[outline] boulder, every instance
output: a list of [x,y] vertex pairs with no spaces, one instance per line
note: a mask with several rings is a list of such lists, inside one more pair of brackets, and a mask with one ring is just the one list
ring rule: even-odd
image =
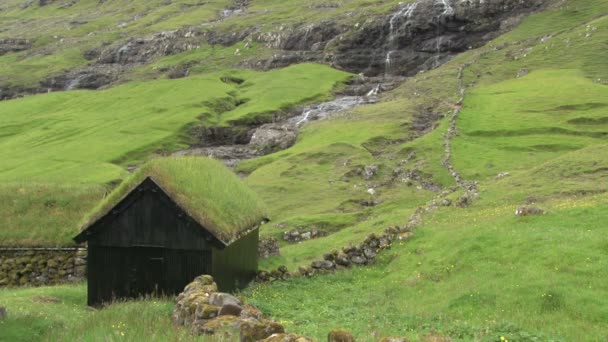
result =
[[355,340],[354,336],[349,332],[344,330],[331,330],[328,335],[328,342],[354,342]]
[[254,130],[249,144],[254,146],[259,150],[263,151],[266,153],[272,152],[289,148],[295,143],[297,136],[297,130],[295,126],[286,124],[283,125],[279,124],[266,124]]
[[240,342],[253,342],[265,339],[269,337],[274,334],[281,334],[285,332],[283,326],[278,323],[270,321],[264,321],[259,323],[249,322],[243,322],[240,327]]
[[230,304],[235,305],[240,307],[242,304],[241,300],[234,296],[227,293],[216,292],[211,294],[209,300],[209,304],[221,307],[225,305]]

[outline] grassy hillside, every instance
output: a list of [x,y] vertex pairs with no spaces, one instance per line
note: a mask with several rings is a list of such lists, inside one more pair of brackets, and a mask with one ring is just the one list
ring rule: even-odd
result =
[[[38,2],[25,3],[19,0],[9,0],[0,4],[1,15],[0,20],[0,38],[16,38],[29,39],[34,47],[26,51],[10,53],[0,56],[0,84],[18,87],[36,87],[40,81],[64,71],[82,67],[94,62],[85,58],[86,51],[101,49],[133,37],[148,37],[155,33],[189,27],[220,32],[236,31],[258,26],[263,32],[274,30],[283,25],[297,27],[329,19],[350,24],[364,21],[370,15],[389,12],[400,1],[360,0],[341,0],[338,6],[326,6],[325,1],[253,1],[246,12],[224,19],[222,11],[233,6],[235,2],[230,0],[219,0],[195,2],[185,0],[169,1],[132,1],[124,0],[108,1],[86,0],[73,1],[63,0],[56,1],[41,7]],[[197,67],[193,71],[225,69],[233,67],[239,62],[252,56],[261,57],[272,54],[272,50],[254,43],[243,49],[244,43],[229,47],[203,45],[193,50],[174,56],[165,57],[143,66],[125,76],[122,81],[160,76],[158,66],[175,66],[187,61],[206,61]],[[240,50],[241,54],[235,54],[236,49]]]
[[[0,136],[0,147],[3,151],[3,162],[0,167],[0,182],[3,189],[2,226],[7,228],[0,231],[2,244],[68,244],[83,214],[82,209],[90,210],[108,189],[104,185],[119,180],[127,175],[126,166],[135,165],[153,154],[164,154],[187,146],[191,139],[187,131],[196,124],[226,125],[232,120],[253,120],[298,104],[324,98],[335,86],[348,78],[348,74],[319,65],[302,64],[290,67],[266,72],[241,71],[236,70],[190,77],[184,79],[135,82],[101,91],[73,91],[31,96],[22,99],[0,102],[0,119],[3,123]],[[37,195],[27,199],[9,189],[22,189],[28,193],[44,193],[43,197],[55,203],[61,203],[60,209],[49,210],[42,216],[40,210],[47,208],[36,201]],[[240,103],[227,111],[218,111],[217,102]],[[220,81],[226,75],[243,79],[240,85]],[[84,190],[62,191],[65,186],[70,188],[80,187]],[[56,192],[48,190],[58,188]]]
[[[478,181],[479,196],[467,208],[443,207],[426,214],[412,241],[394,244],[373,266],[340,271],[332,275],[260,285],[246,290],[242,295],[292,331],[324,341],[328,329],[341,327],[353,331],[360,341],[375,341],[389,335],[407,336],[413,341],[424,341],[430,334],[450,337],[453,341],[602,341],[608,340],[608,244],[605,220],[608,213],[608,119],[608,61],[605,56],[608,39],[608,0],[567,0],[526,19],[520,26],[483,47],[465,52],[443,66],[405,81],[399,88],[383,95],[380,103],[363,106],[332,119],[306,125],[292,148],[240,164],[237,169],[250,175],[245,180],[269,206],[273,220],[261,234],[280,237],[289,228],[319,228],[330,235],[296,244],[281,243],[281,256],[263,260],[263,269],[285,264],[292,270],[319,258],[326,251],[359,242],[371,232],[379,232],[388,226],[405,224],[412,213],[438,193],[418,180],[405,179],[406,171],[415,171],[423,180],[443,189],[456,184],[443,164],[449,119],[460,96],[459,73],[466,93],[456,124],[458,133],[451,141],[451,161],[465,179]],[[137,149],[108,148],[94,158],[79,145],[83,152],[76,162],[91,166],[94,192],[69,192],[86,200],[91,193],[106,191],[100,184],[124,175],[121,167],[145,158],[145,153],[164,146],[179,146],[183,123],[192,122],[205,110],[202,95],[190,86],[174,88],[169,85],[211,84],[219,97],[251,98],[246,104],[222,115],[210,112],[203,119],[218,124],[283,107],[284,92],[293,104],[323,95],[347,75],[318,66],[306,65],[264,73],[231,71],[246,80],[247,87],[218,82],[220,73],[170,81],[160,80],[129,84],[124,89],[145,90],[154,95],[176,92],[170,100],[181,108],[173,109],[162,98],[133,103],[134,108],[147,108],[145,119],[137,117],[146,133]],[[0,338],[111,340],[135,340],[143,334],[157,340],[186,338],[186,333],[170,325],[170,301],[119,303],[99,312],[86,311],[83,285],[35,289],[0,290],[0,300],[12,313],[0,331]],[[17,155],[18,144],[5,146],[14,169],[5,170],[6,180],[16,180],[21,173],[33,179],[62,180],[62,172],[52,173],[53,165],[67,165],[68,161],[42,157],[32,139]],[[281,17],[323,19],[311,5],[307,10],[281,2],[253,2],[254,11],[242,18],[244,26],[254,13],[263,13],[271,23]],[[125,95],[114,88],[99,92],[72,92],[85,105],[91,101],[133,115],[111,101]],[[70,115],[59,103],[70,99],[53,94],[5,103],[16,108],[42,100],[57,104],[56,125],[74,128],[59,119]],[[11,220],[42,208],[41,201],[7,196]],[[548,211],[544,216],[515,217],[515,208],[529,203]],[[54,226],[71,219],[62,201],[52,200]],[[422,117],[432,114],[442,118],[427,135],[416,129]],[[31,298],[42,295],[58,297],[64,304],[40,305]],[[47,201],[46,194],[17,184],[9,188],[17,194],[32,193]],[[200,51],[155,61],[171,64],[197,57]],[[379,172],[367,180],[360,170],[375,163]],[[18,123],[37,135],[45,126],[36,127],[24,118]],[[49,170],[17,169],[29,160]],[[366,2],[345,2],[347,8],[368,9]],[[302,74],[313,75],[314,81],[289,82]],[[135,312],[151,318],[155,326],[145,325]],[[210,57],[220,60],[228,50],[218,50]],[[448,197],[454,201],[464,193],[461,189]],[[117,142],[132,134],[110,136]],[[99,130],[92,127],[87,136],[96,137]],[[100,116],[97,125],[112,125]],[[70,133],[68,129],[61,138],[68,144]],[[132,131],[140,126],[125,120]],[[167,113],[183,120],[180,126]],[[49,316],[48,320],[39,319],[39,311]],[[236,17],[224,22],[240,25]],[[17,125],[7,131],[22,133]],[[147,73],[149,65],[135,72]]]

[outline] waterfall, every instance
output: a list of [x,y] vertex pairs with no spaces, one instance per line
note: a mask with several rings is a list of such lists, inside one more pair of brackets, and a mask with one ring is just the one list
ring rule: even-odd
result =
[[374,96],[378,95],[380,91],[380,84],[377,84],[374,88],[369,91],[365,96],[367,97]]
[[388,46],[388,50],[385,59],[385,74],[389,74],[391,67],[391,55],[399,46],[395,46],[394,42],[397,32],[399,26],[395,24],[397,24],[400,19],[404,19],[406,23],[412,16],[418,4],[417,2],[407,4],[389,17],[389,29]]
[[444,10],[441,14],[441,16],[449,16],[454,14],[454,9],[450,3],[450,0],[439,0],[439,4],[440,2],[444,9]]
[[79,85],[83,77],[82,76],[78,76],[70,81],[66,87],[65,90],[68,91],[76,89]]

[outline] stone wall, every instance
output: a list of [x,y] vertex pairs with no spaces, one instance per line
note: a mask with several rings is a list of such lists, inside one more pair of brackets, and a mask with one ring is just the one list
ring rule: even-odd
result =
[[0,287],[13,286],[33,286],[50,285],[62,283],[79,281],[84,279],[86,270],[86,260],[87,252],[86,248],[4,248],[0,247]]

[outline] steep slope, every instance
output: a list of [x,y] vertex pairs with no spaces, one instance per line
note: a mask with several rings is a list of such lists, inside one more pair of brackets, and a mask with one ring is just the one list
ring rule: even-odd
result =
[[[568,1],[558,9],[530,17],[518,29],[491,42],[486,47],[460,55],[443,67],[409,81],[393,92],[403,108],[408,108],[404,94],[415,94],[409,84],[420,85],[442,73],[442,80],[455,80],[460,69],[466,95],[457,119],[450,153],[455,169],[466,179],[479,181],[479,193],[465,209],[452,206],[427,213],[413,240],[395,246],[374,267],[340,272],[334,275],[264,285],[250,291],[249,296],[267,312],[287,322],[294,330],[321,339],[329,329],[340,326],[353,330],[360,339],[369,340],[391,335],[402,335],[421,340],[432,331],[456,340],[499,340],[501,336],[509,340],[602,340],[606,338],[605,266],[608,262],[604,224],[608,186],[606,179],[606,125],[603,121],[608,90],[605,80],[608,65],[601,55],[607,40],[606,1]],[[356,233],[380,221],[377,229],[395,223],[395,209],[354,227],[350,226],[330,237],[331,243],[311,241],[283,248],[281,260],[289,265],[302,265],[310,254],[319,254],[362,239]],[[444,142],[441,133],[448,131],[448,123],[445,119],[436,131],[399,147],[416,152],[421,171],[432,175],[437,184],[451,184],[441,169]],[[516,208],[528,202],[549,211],[545,216],[520,218],[513,215]],[[274,168],[270,164],[251,174],[249,180],[262,194],[271,192],[255,179]],[[455,203],[464,192],[460,191],[447,197]],[[444,96],[444,101],[456,103],[458,95]],[[379,187],[380,198],[393,189]],[[282,210],[279,215],[289,217],[290,210]],[[450,88],[450,82],[443,82],[442,89]],[[296,189],[289,188],[282,193],[292,194]]]
[[[453,56],[460,48],[424,56],[410,71],[430,60],[448,63],[405,80],[397,89],[380,95],[379,101],[302,126],[296,144],[288,149],[238,164],[236,170],[248,175],[246,181],[270,205],[272,223],[264,227],[263,235],[281,237],[290,229],[323,231],[327,236],[298,243],[281,242],[281,255],[262,261],[267,270],[283,264],[293,271],[332,250],[358,243],[369,234],[393,226],[403,227],[416,218],[414,237],[381,254],[374,265],[340,270],[334,274],[262,284],[249,289],[243,295],[292,331],[323,340],[330,329],[340,327],[353,331],[359,340],[374,341],[389,335],[405,336],[413,340],[436,340],[442,336],[455,341],[527,341],[550,340],[601,341],[607,338],[608,247],[604,220],[608,209],[606,108],[608,67],[606,58],[608,0],[568,0],[544,3],[549,8],[522,21],[513,31],[499,37],[480,30],[489,43]],[[334,13],[340,22],[363,28],[379,42],[363,41],[360,56],[366,56],[366,44],[378,48],[374,69],[352,68],[372,74],[406,64],[384,48],[398,21],[403,25],[397,50],[422,52],[408,44],[409,5],[345,2],[334,8],[318,7],[321,2],[299,3],[254,0],[243,14],[216,23],[218,40],[251,26],[257,15],[270,22],[259,29],[270,42],[301,36],[299,22],[321,23]],[[107,311],[84,313],[88,319],[76,322],[75,314],[44,308],[53,314],[52,325],[43,327],[38,337],[55,340],[118,338],[117,332],[144,333],[158,340],[185,338],[182,331],[170,330],[168,302],[115,304]],[[194,75],[180,81],[205,77],[195,74],[226,68],[224,62],[265,68],[306,60],[325,60],[325,54],[341,50],[328,42],[321,53],[306,42],[292,53],[288,47],[252,40],[252,55],[235,58],[235,48],[248,52],[244,42],[212,52],[206,49],[153,58],[120,74],[136,78],[164,77],[174,67],[209,55],[210,65],[190,66]],[[49,292],[68,303],[84,303],[84,287],[71,287],[61,295],[47,289],[0,293],[11,306],[24,306],[29,297]],[[38,308],[27,308],[7,322],[11,333],[38,316]],[[527,203],[548,211],[544,216],[515,217],[515,209]],[[156,324],[162,331],[141,323],[136,311],[167,315]],[[445,25],[458,30],[462,21],[443,14],[447,7],[437,3],[436,10]],[[490,3],[506,5],[516,17],[528,10],[512,10],[510,1]],[[365,24],[350,11],[362,16],[380,13]],[[342,38],[349,45],[358,35],[353,31]],[[113,328],[116,319],[127,322],[129,327]],[[507,15],[503,25],[519,22]],[[211,116],[215,124],[221,124],[222,115]],[[25,202],[16,213],[27,211]]]

